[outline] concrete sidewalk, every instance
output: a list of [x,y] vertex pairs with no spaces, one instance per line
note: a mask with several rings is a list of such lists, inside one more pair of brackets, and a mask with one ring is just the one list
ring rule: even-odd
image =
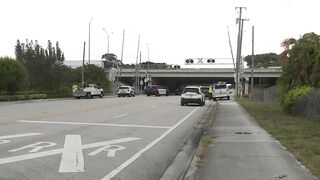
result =
[[315,179],[315,177],[300,165],[290,153],[283,148],[279,142],[272,138],[265,130],[258,126],[252,117],[239,105],[235,101],[232,100],[228,101],[219,101],[218,111],[215,122],[214,128],[212,128],[210,132],[213,139],[213,145],[209,150],[203,166],[199,171],[198,178],[200,180],[270,180],[274,179],[293,180],[308,180]]

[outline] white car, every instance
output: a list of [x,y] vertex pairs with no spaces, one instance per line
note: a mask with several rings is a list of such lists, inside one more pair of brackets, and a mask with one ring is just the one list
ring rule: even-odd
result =
[[93,96],[97,96],[101,98],[103,98],[104,94],[104,93],[103,89],[98,86],[95,84],[89,84],[87,85],[82,87],[78,87],[73,90],[73,95],[76,99],[80,99],[82,97],[92,98]]
[[217,83],[219,84],[214,84],[213,87],[213,92],[212,97],[215,102],[218,98],[225,98],[229,100],[230,98],[229,88],[228,88],[227,84],[223,83]]
[[133,97],[135,96],[135,92],[133,87],[129,86],[120,86],[117,93],[118,95],[118,97],[123,97],[127,96],[129,97]]
[[187,105],[189,103],[196,103],[200,105],[201,106],[205,105],[205,94],[201,92],[201,90],[200,86],[188,86],[184,88],[181,95],[181,106]]

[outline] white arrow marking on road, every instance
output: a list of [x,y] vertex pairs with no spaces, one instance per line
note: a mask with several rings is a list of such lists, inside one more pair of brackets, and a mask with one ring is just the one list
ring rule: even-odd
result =
[[60,164],[59,170],[60,174],[62,172],[84,172],[84,161],[82,149],[81,145],[82,145],[81,139],[81,135],[66,135],[65,138],[65,142],[63,151]]
[[0,136],[0,144],[10,143],[9,142],[11,141],[6,139],[16,138],[30,136],[40,135],[43,133],[24,133],[24,134],[8,135],[4,136]]
[[[15,162],[32,159],[43,157],[60,154],[63,152],[63,148],[61,148],[59,149],[51,150],[47,151],[28,154],[17,156],[9,157],[0,159],[0,164],[5,164]],[[128,137],[129,138],[124,138],[106,141],[93,143],[84,145],[82,145],[82,150],[92,148],[114,144],[127,142],[141,139],[142,138],[138,138]]]
[[108,146],[104,146],[88,154],[88,155],[93,156],[103,151],[108,151],[107,156],[108,157],[114,157],[116,152],[116,151],[123,150],[127,147],[116,145],[106,145]]

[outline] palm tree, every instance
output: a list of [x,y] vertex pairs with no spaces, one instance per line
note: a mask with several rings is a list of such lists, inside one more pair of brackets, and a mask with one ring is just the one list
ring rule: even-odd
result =
[[111,53],[107,53],[103,55],[102,56],[101,58],[106,60],[107,61],[111,62],[113,65],[113,67],[121,67],[122,63],[121,60],[118,60],[116,55]]
[[280,82],[286,83],[287,88],[285,89],[289,90],[295,87],[310,86],[316,88],[320,87],[320,38],[316,33],[310,32],[312,33],[306,33],[301,39],[297,40],[293,38],[285,39],[280,46],[284,47],[284,51],[280,55],[280,61],[282,65],[283,69],[283,73],[280,79]]

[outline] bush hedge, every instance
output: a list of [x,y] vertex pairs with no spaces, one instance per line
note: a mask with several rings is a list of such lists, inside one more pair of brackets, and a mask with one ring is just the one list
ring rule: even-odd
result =
[[313,90],[313,88],[308,86],[303,86],[301,87],[297,87],[291,90],[286,94],[285,93],[284,97],[285,95],[284,100],[282,105],[284,109],[285,110],[289,112],[294,113],[295,111],[295,107],[300,98],[304,97],[305,96]]
[[25,100],[40,99],[44,99],[48,98],[48,95],[46,94],[20,94],[16,95],[0,95],[0,101],[14,101]]

